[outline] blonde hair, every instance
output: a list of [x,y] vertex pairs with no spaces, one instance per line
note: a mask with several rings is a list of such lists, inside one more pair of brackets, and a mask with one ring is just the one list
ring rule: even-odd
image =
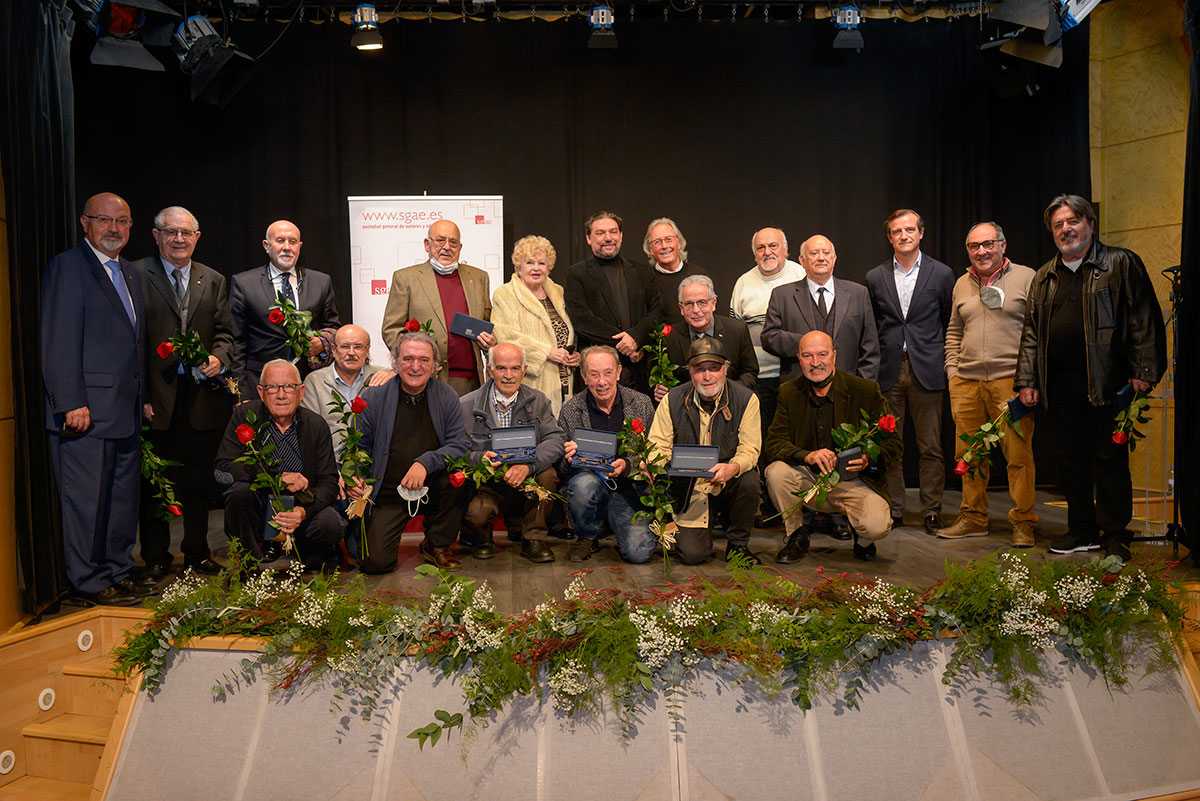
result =
[[522,238],[515,243],[512,254],[512,262],[515,269],[519,270],[520,265],[529,257],[545,253],[548,269],[552,271],[556,258],[556,251],[550,241],[545,237],[534,235],[529,235]]

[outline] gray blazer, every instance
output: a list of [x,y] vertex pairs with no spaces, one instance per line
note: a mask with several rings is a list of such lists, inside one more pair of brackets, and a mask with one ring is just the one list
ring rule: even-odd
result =
[[[300,406],[315,412],[325,418],[331,430],[334,453],[340,457],[343,449],[346,427],[341,423],[341,418],[333,413],[330,406],[335,390],[340,396],[346,393],[335,384],[336,375],[334,364],[310,373],[304,380],[305,394]],[[364,368],[364,381],[359,396],[367,389],[366,381],[375,373],[386,368],[377,365],[367,364]],[[342,397],[347,404],[354,398]]]
[[[864,285],[833,277],[835,300],[833,307],[833,342],[837,353],[836,368],[872,381],[878,380],[880,359],[878,335],[869,293]],[[765,351],[781,359],[780,382],[801,376],[797,357],[800,338],[817,328],[817,311],[805,278],[773,289],[760,339]]]
[[[536,475],[557,463],[564,453],[565,437],[552,410],[549,399],[541,392],[523,384],[519,388],[513,411],[511,426],[535,426],[537,437],[535,461],[531,468],[531,474]],[[463,422],[470,440],[469,459],[476,463],[480,461],[484,452],[491,450],[492,421],[488,412],[489,402],[494,384],[493,379],[488,379],[480,388],[462,397],[460,401]]]

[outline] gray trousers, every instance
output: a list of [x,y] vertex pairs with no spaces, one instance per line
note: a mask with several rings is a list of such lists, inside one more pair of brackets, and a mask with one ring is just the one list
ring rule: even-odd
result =
[[[945,467],[941,441],[944,404],[944,390],[930,391],[923,388],[913,375],[907,357],[902,360],[900,374],[895,384],[883,393],[891,413],[896,417],[896,436],[903,438],[905,419],[911,415],[914,428],[919,459],[920,506],[922,515],[940,515],[945,481]],[[891,501],[891,513],[894,518],[903,514],[905,498],[903,459],[902,455],[886,468],[886,479]]]

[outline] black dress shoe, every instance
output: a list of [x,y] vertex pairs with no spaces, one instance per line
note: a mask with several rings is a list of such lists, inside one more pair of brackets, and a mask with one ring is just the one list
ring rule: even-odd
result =
[[197,573],[208,575],[216,575],[222,571],[222,567],[209,558],[205,558],[195,560],[187,559],[184,564],[185,569],[190,569]]
[[95,593],[87,593],[77,592],[72,596],[73,600],[79,601],[82,605],[89,606],[109,605],[114,606],[132,606],[138,604],[142,596],[132,593],[114,585]]
[[897,529],[902,527],[905,525],[903,515],[893,515],[891,519],[892,519],[892,525],[893,529]]
[[481,541],[471,546],[471,552],[475,559],[484,560],[494,558],[496,554],[495,546],[493,540],[489,537],[487,540]]
[[134,582],[127,579],[114,582],[113,587],[127,593],[131,594],[140,599],[148,596],[153,595],[157,592],[157,585],[152,583],[148,584],[140,582]]
[[728,544],[725,553],[725,561],[729,562],[733,554],[737,554],[749,561],[752,566],[762,565],[762,561],[757,555],[750,551],[747,545],[738,543]]
[[599,541],[583,537],[579,537],[569,546],[567,557],[569,562],[580,562],[585,561],[602,548]]
[[830,519],[828,532],[829,536],[836,540],[843,541],[848,541],[852,539],[853,535],[853,530],[845,516],[840,515],[831,515]]
[[573,540],[575,536],[571,529],[565,526],[556,526],[548,529],[549,536],[565,540]]
[[267,564],[279,560],[282,556],[282,542],[271,540],[264,543],[262,547],[262,555],[261,564]]
[[872,561],[876,559],[877,555],[877,547],[873,541],[866,546],[862,546],[859,541],[857,535],[854,536],[853,552],[854,558],[864,561]]
[[791,564],[799,561],[808,555],[810,544],[810,534],[807,528],[802,526],[794,531],[787,539],[784,546],[776,555],[775,562],[782,564]]
[[555,558],[553,552],[543,540],[525,539],[522,543],[520,551],[520,555],[524,558],[535,563],[547,563],[554,562]]
[[940,516],[935,514],[926,514],[924,517],[924,528],[926,533],[931,536],[936,536],[937,531],[942,528]]

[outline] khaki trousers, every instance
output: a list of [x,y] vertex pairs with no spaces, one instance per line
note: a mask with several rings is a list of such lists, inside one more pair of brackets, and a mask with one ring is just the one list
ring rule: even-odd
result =
[[[859,478],[839,481],[828,493],[823,507],[809,506],[809,508],[845,514],[860,540],[877,540],[886,537],[891,531],[892,521],[888,502]],[[767,490],[777,509],[786,510],[794,506],[799,498],[792,493],[802,493],[816,485],[815,475],[807,466],[793,467],[782,461],[776,461],[767,466],[766,475]],[[803,510],[798,507],[784,517],[785,529],[789,535],[803,524]]]
[[[1034,510],[1035,486],[1035,467],[1032,446],[1034,415],[1027,415],[1019,420],[1022,435],[1006,425],[1000,445],[1007,462],[1009,492],[1014,504],[1008,515],[1010,521],[1036,523],[1039,517]],[[1014,397],[1011,377],[984,381],[973,381],[954,376],[949,381],[951,408],[957,435],[972,433],[1000,413],[999,405]],[[990,470],[987,462],[983,462],[975,479],[964,475],[960,514],[974,524],[986,526],[988,522],[988,502],[987,489]],[[959,460],[967,449],[967,443],[957,438],[955,457]]]

